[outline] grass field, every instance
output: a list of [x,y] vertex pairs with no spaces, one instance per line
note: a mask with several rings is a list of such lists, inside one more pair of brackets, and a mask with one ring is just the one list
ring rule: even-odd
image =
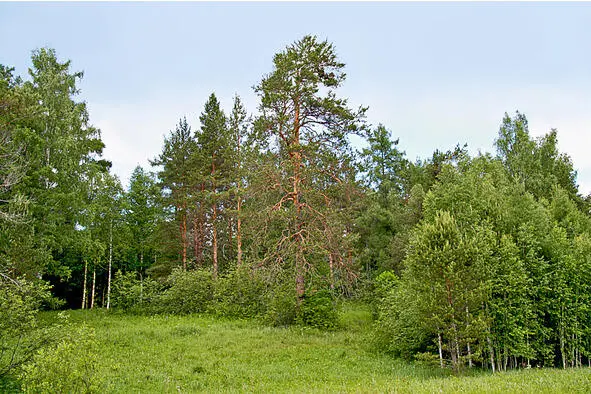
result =
[[367,393],[398,392],[493,392],[497,393],[516,392],[554,393],[559,392],[591,392],[591,370],[585,368],[576,370],[531,370],[491,375],[483,372],[457,378],[440,369],[407,363],[373,352],[369,343],[370,316],[367,310],[351,308],[343,313],[343,330],[325,332],[300,327],[271,328],[252,321],[226,320],[205,316],[131,316],[101,311],[69,311],[71,322],[85,322],[96,330],[96,337],[100,344],[99,373],[104,379],[103,391],[120,393],[225,392],[346,392]]

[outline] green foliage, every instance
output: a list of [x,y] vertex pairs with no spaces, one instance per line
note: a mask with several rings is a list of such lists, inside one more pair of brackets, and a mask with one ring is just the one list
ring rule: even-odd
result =
[[268,287],[266,282],[259,271],[252,271],[246,268],[231,271],[218,278],[214,283],[214,295],[211,307],[211,312],[220,316],[243,318],[247,318],[260,317],[264,316],[267,306],[267,301],[266,296]]
[[125,222],[128,227],[131,234],[131,238],[128,242],[126,253],[130,261],[127,262],[127,269],[136,270],[144,270],[153,264],[157,253],[157,241],[156,236],[157,228],[161,219],[164,215],[160,202],[160,188],[157,186],[154,174],[146,171],[142,167],[137,166],[131,175],[128,190],[124,197],[125,218]]
[[124,273],[119,270],[114,276],[112,284],[112,294],[111,298],[113,307],[120,308],[126,310],[133,310],[140,311],[144,307],[148,308],[161,293],[163,286],[159,282],[148,277],[142,278],[138,278],[137,272],[128,272]]
[[374,130],[370,131],[368,138],[369,147],[362,150],[361,155],[362,162],[360,167],[366,179],[366,185],[370,188],[356,222],[356,230],[359,235],[358,243],[359,257],[362,266],[370,277],[387,270],[393,270],[399,274],[408,243],[410,229],[417,223],[421,216],[421,205],[424,195],[420,180],[412,178],[410,174],[412,164],[404,158],[404,153],[397,148],[398,140],[392,141],[391,134],[384,126],[380,125]]
[[40,325],[37,320],[38,309],[44,304],[51,305],[56,305],[49,291],[50,287],[45,282],[37,281],[27,281],[23,279],[16,281],[5,279],[0,275],[0,376],[4,376],[28,361],[37,350],[53,340],[56,334],[56,328]]
[[588,318],[584,313],[585,278],[588,272],[586,259],[578,258],[576,237],[588,234],[589,217],[578,210],[575,200],[557,184],[549,193],[550,201],[527,192],[528,187],[507,170],[506,163],[490,156],[480,156],[473,159],[465,158],[454,164],[444,164],[438,172],[438,182],[434,184],[422,203],[423,219],[413,230],[401,279],[395,290],[382,295],[378,312],[377,343],[384,349],[408,358],[417,353],[442,353],[441,363],[459,369],[465,364],[478,365],[498,370],[517,367],[520,362],[526,365],[580,365],[587,346],[581,339],[588,325]]
[[297,314],[297,299],[293,289],[293,284],[286,280],[275,282],[270,292],[268,292],[266,301],[267,307],[264,319],[266,323],[279,327],[292,325],[296,322]]
[[368,139],[369,146],[361,151],[361,156],[363,160],[362,168],[367,175],[366,180],[369,186],[376,190],[383,203],[387,201],[390,194],[401,195],[403,191],[402,175],[407,163],[404,157],[404,152],[401,152],[397,147],[399,139],[392,141],[390,132],[382,124],[375,129],[369,132]]
[[304,325],[316,328],[329,329],[333,329],[337,327],[338,323],[338,316],[333,297],[329,291],[323,290],[306,296],[301,305],[301,320]]
[[375,278],[375,292],[376,298],[380,299],[387,296],[389,292],[395,289],[398,284],[399,280],[398,276],[396,276],[393,272],[389,271],[385,271]]
[[393,291],[395,291],[399,283],[399,278],[394,272],[390,271],[384,271],[375,278],[373,282],[373,286],[369,302],[372,307],[375,316],[377,316],[377,311],[382,304],[383,304]]
[[440,362],[440,361],[437,355],[433,353],[429,352],[419,352],[414,355],[414,358],[417,364],[422,365],[433,368],[439,366]]
[[23,390],[32,393],[97,393],[102,392],[102,382],[97,370],[99,348],[92,328],[80,324],[77,328],[68,327],[60,339],[50,345],[39,350],[28,363],[23,366],[20,378]]
[[178,314],[201,313],[208,311],[213,300],[214,288],[211,271],[203,269],[199,270],[184,271],[180,269],[175,269],[167,280],[167,287],[163,293],[156,299],[155,304],[156,309],[167,313]]
[[421,315],[418,299],[412,294],[400,286],[399,280],[394,280],[393,274],[387,271],[379,276],[380,280],[376,286],[374,298],[374,313],[377,317],[374,325],[373,346],[379,350],[404,359],[411,359],[416,352],[424,352],[428,349],[430,332],[426,319]]
[[[344,65],[338,58],[334,46],[327,42],[308,35],[290,45],[274,56],[272,71],[254,88],[260,99],[260,116],[255,122],[256,128],[265,141],[265,152],[256,168],[259,179],[255,183],[258,202],[252,224],[259,234],[252,239],[253,247],[266,265],[274,265],[290,273],[297,297],[301,299],[306,291],[310,277],[328,276],[326,283],[334,283],[333,279],[338,275],[347,283],[347,272],[354,269],[348,255],[354,239],[350,226],[355,194],[358,190],[352,164],[352,153],[348,138],[352,134],[362,134],[366,108],[350,109],[346,99],[338,98],[337,90],[345,80]],[[332,271],[323,269],[331,261]],[[344,264],[334,264],[335,260]]]
[[508,171],[515,180],[524,184],[525,188],[537,198],[548,198],[554,187],[558,186],[568,192],[571,198],[576,198],[577,188],[575,181],[576,173],[573,168],[572,161],[566,154],[561,154],[558,150],[557,132],[554,128],[547,134],[535,140],[530,137],[527,117],[517,111],[513,119],[506,113],[499,131],[499,135],[495,142],[499,156],[503,161]]
[[38,109],[34,96],[30,91],[24,87],[21,79],[13,75],[14,69],[0,65],[0,274],[6,274],[11,273],[13,277],[25,275],[31,277],[49,260],[50,256],[44,248],[39,248],[31,222],[31,195],[21,188],[28,168],[27,142],[26,138],[31,132],[29,123]]
[[23,84],[23,90],[35,100],[37,108],[34,115],[23,120],[28,132],[20,134],[20,141],[27,146],[26,152],[27,170],[16,190],[31,199],[30,211],[35,232],[33,241],[36,248],[50,252],[47,256],[46,266],[40,264],[37,272],[50,272],[67,278],[72,268],[65,263],[67,255],[77,250],[77,226],[86,207],[85,192],[94,173],[99,172],[106,172],[111,163],[100,159],[104,145],[100,138],[100,131],[90,124],[86,104],[75,100],[79,91],[77,86],[82,76],[82,72],[71,72],[70,61],[61,62],[53,49],[42,48],[32,52],[32,68],[28,71],[32,79]]
[[113,281],[113,306],[128,311],[143,314],[163,313],[168,314],[210,314],[222,317],[237,318],[260,318],[273,326],[287,326],[297,322],[313,327],[331,329],[337,327],[336,302],[328,291],[321,291],[305,298],[298,316],[298,307],[291,283],[281,277],[274,277],[265,269],[253,270],[246,266],[239,269],[227,272],[216,279],[212,277],[211,271],[206,269],[186,271],[176,268],[163,285],[153,279],[147,278],[140,280],[135,272],[123,273],[117,272]]
[[[178,231],[171,245],[176,260],[180,251],[182,267],[187,268],[187,252],[188,248],[187,231],[189,216],[190,189],[192,185],[192,173],[190,169],[194,164],[194,157],[197,146],[186,118],[182,118],[175,129],[165,138],[162,150],[158,157],[151,161],[151,165],[161,167],[157,174],[163,197],[163,206],[167,221],[173,220],[176,225],[175,227]],[[176,265],[177,261],[170,262]]]

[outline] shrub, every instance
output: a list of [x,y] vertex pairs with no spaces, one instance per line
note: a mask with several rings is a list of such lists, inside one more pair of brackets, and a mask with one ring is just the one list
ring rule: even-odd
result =
[[295,323],[297,315],[297,300],[292,281],[282,280],[270,284],[270,290],[266,296],[266,312],[264,317],[264,321],[269,324],[276,326],[287,326]]
[[40,281],[12,280],[0,276],[0,376],[6,375],[19,366],[30,359],[35,352],[47,343],[51,342],[56,333],[51,327],[40,327],[37,318],[39,308],[43,304],[52,304],[50,291],[50,287],[47,283]]
[[40,393],[92,393],[101,391],[101,383],[100,376],[96,373],[98,345],[94,338],[94,331],[88,327],[84,325],[76,328],[71,328],[62,331],[62,338],[48,346],[41,349],[34,355],[30,361],[23,366],[20,376],[22,387],[25,392]]
[[214,301],[211,306],[212,312],[220,316],[247,318],[263,316],[267,307],[265,296],[267,289],[267,284],[259,271],[252,271],[247,268],[233,271],[217,279],[214,283]]
[[430,368],[434,368],[440,366],[440,361],[439,356],[430,352],[420,352],[414,355],[414,357],[416,364],[424,366]]
[[397,286],[399,282],[399,278],[391,271],[385,271],[376,277],[375,282],[374,295],[375,293],[375,299],[380,300],[387,296],[389,292]]
[[375,319],[379,318],[380,308],[386,303],[390,302],[393,290],[398,286],[399,280],[398,276],[391,271],[384,271],[375,278],[372,282],[372,286],[370,294],[367,300],[372,310],[372,314]]
[[301,315],[302,323],[311,327],[326,329],[334,329],[338,324],[338,316],[333,298],[330,292],[325,290],[321,290],[311,295],[305,297],[301,306]]
[[160,295],[155,298],[153,307],[157,311],[175,314],[202,313],[209,310],[213,301],[214,287],[211,271],[203,269],[188,271],[184,271],[181,269],[175,269],[168,278],[167,283],[169,287]]
[[159,282],[148,277],[139,279],[135,272],[122,273],[121,271],[117,271],[112,282],[112,291],[111,300],[113,307],[121,308],[127,310],[134,309],[138,311],[150,305],[158,296],[162,290],[162,286]]
[[427,332],[424,328],[424,321],[416,311],[420,309],[416,305],[417,300],[412,297],[410,293],[401,288],[395,276],[385,273],[376,279],[376,299],[377,319],[375,323],[374,338],[374,344],[378,349],[402,358],[411,359],[414,354],[425,351],[430,342]]

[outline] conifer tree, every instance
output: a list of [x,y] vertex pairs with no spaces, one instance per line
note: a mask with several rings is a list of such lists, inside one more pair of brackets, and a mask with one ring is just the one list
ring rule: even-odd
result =
[[188,238],[189,205],[190,199],[190,190],[193,174],[192,162],[196,149],[196,143],[191,133],[191,128],[184,117],[179,122],[175,130],[170,132],[169,136],[164,141],[164,146],[161,154],[150,163],[161,168],[157,175],[164,191],[165,201],[167,205],[173,209],[174,213],[173,219],[176,223],[179,235],[180,257],[181,266],[187,270],[187,254],[189,245]]
[[242,217],[243,215],[242,208],[245,191],[244,177],[246,177],[244,167],[246,151],[244,146],[248,135],[247,113],[239,96],[237,94],[234,98],[233,108],[228,119],[228,125],[230,141],[229,145],[231,154],[233,167],[231,173],[231,185],[234,190],[233,192],[234,196],[236,213],[236,251],[237,267],[242,266],[243,256],[242,233]]
[[200,132],[195,135],[199,149],[198,154],[198,162],[202,165],[199,169],[201,176],[201,182],[207,192],[204,200],[209,208],[207,216],[211,230],[211,253],[214,279],[219,275],[219,250],[220,246],[219,231],[221,224],[221,217],[228,214],[226,211],[228,199],[227,197],[228,185],[231,167],[231,160],[229,156],[229,147],[230,143],[226,122],[226,118],[215,95],[212,92],[200,117],[201,127]]
[[312,36],[306,36],[273,57],[274,67],[272,72],[264,78],[255,89],[261,100],[259,109],[261,113],[256,125],[267,135],[271,152],[277,159],[277,167],[269,180],[279,195],[267,212],[270,216],[282,222],[283,229],[275,247],[267,252],[266,261],[271,260],[292,267],[295,277],[297,298],[301,300],[306,290],[306,273],[319,265],[314,262],[329,250],[325,229],[326,210],[330,208],[330,198],[321,198],[322,192],[313,184],[319,177],[327,176],[339,184],[343,182],[338,173],[339,166],[323,164],[323,157],[334,156],[337,165],[349,149],[347,136],[358,131],[366,109],[352,110],[347,107],[347,100],[336,97],[336,89],[345,81],[344,64],[338,60],[333,45]]

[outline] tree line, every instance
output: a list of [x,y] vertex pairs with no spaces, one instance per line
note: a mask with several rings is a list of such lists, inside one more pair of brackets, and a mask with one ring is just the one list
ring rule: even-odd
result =
[[[434,153],[429,158],[410,161],[386,127],[366,124],[366,107],[352,108],[338,91],[347,76],[332,44],[307,35],[274,56],[272,70],[253,88],[259,99],[257,111],[251,115],[236,95],[227,114],[214,93],[209,96],[195,127],[184,116],[166,136],[160,153],[151,162],[152,169],[135,168],[126,189],[110,171],[111,163],[103,158],[100,131],[91,125],[85,102],[76,101],[81,73],[70,71],[70,61],[61,62],[53,49],[34,50],[28,81],[14,75],[14,69],[0,65],[0,274],[5,292],[35,278],[51,282],[54,294],[67,300],[69,308],[88,308],[130,305],[122,291],[138,284],[140,291],[133,296],[144,303],[151,289],[169,297],[177,288],[180,300],[207,280],[215,290],[206,288],[199,294],[232,292],[233,285],[219,285],[238,275],[247,295],[239,302],[252,303],[259,293],[288,295],[283,306],[295,320],[311,311],[305,306],[322,295],[331,301],[318,310],[329,316],[338,298],[361,297],[375,306],[377,345],[400,357],[431,359],[442,367],[478,366],[496,371],[527,366],[577,366],[591,362],[589,298],[591,287],[589,199],[579,193],[571,158],[558,151],[556,129],[539,138],[531,138],[525,114],[504,115],[495,144],[497,152],[469,156],[465,145]],[[350,142],[354,134],[365,139],[366,147],[358,150]],[[266,308],[279,308],[277,299]]]

